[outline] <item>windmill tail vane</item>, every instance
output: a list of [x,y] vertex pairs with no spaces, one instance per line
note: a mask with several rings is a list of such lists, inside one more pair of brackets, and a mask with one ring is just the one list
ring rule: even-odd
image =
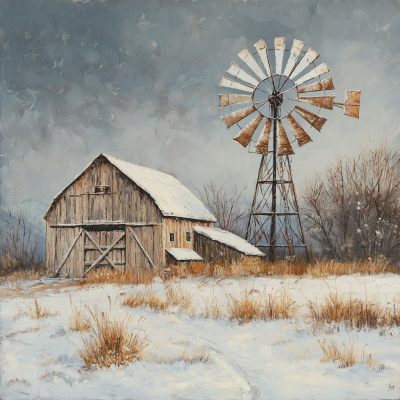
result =
[[[311,48],[304,50],[305,43],[295,38],[290,49],[286,49],[286,38],[276,37],[274,43],[274,47],[269,50],[263,38],[254,44],[254,52],[244,48],[238,55],[242,65],[232,64],[226,72],[232,77],[222,77],[219,87],[228,88],[228,93],[219,95],[219,108],[229,107],[231,112],[222,117],[228,129],[237,124],[240,130],[233,138],[244,147],[253,147],[250,152],[262,155],[255,191],[247,227],[246,238],[265,251],[272,262],[278,257],[297,256],[308,258],[308,253],[292,176],[290,155],[295,154],[292,144],[296,143],[300,147],[313,141],[308,131],[313,128],[320,132],[327,120],[319,114],[322,109],[332,110],[336,107],[344,109],[344,115],[359,118],[360,98],[361,92],[357,90],[346,90],[343,104],[335,101],[335,96],[325,94],[335,89],[332,78],[320,79],[330,71],[325,61],[316,65],[320,55]],[[315,96],[309,95],[315,92],[324,92]],[[254,142],[253,137],[257,136],[258,131],[258,140]]]

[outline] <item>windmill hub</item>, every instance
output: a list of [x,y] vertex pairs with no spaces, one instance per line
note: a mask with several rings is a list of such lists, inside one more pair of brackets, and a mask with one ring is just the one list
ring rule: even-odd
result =
[[276,106],[280,106],[282,104],[283,100],[283,94],[278,91],[274,90],[271,94],[268,99],[269,103]]

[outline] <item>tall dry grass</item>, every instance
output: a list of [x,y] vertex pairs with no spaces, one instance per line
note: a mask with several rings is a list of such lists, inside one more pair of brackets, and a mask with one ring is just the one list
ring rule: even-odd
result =
[[133,290],[125,295],[122,306],[127,306],[133,308],[143,307],[144,308],[149,308],[153,311],[157,312],[161,311],[165,311],[168,307],[168,302],[159,295],[158,292],[149,286],[148,286],[141,290]]
[[366,346],[361,350],[357,349],[356,341],[353,337],[349,337],[348,343],[344,342],[340,345],[338,340],[333,338],[318,340],[318,342],[323,353],[323,355],[320,360],[321,362],[336,361],[339,363],[339,368],[345,368],[353,366],[357,363],[362,364],[366,364],[368,368],[375,368],[380,370],[384,369],[384,364],[378,362],[378,358],[372,356],[372,354],[366,354],[364,350]]
[[72,313],[69,318],[68,323],[68,328],[73,331],[80,331],[78,332],[87,331],[90,327],[90,325],[85,314],[85,311],[81,303],[79,308],[78,306],[77,306],[72,303],[72,299],[70,293],[69,295]]
[[80,282],[83,284],[132,284],[136,285],[141,284],[148,285],[153,283],[154,277],[151,271],[147,269],[141,269],[134,271],[129,270],[127,271],[114,270],[110,268],[100,268],[89,272],[85,278],[85,279]]
[[189,311],[193,313],[193,308],[195,307],[193,303],[193,293],[191,293],[190,288],[185,286],[181,283],[173,284],[168,282],[165,286],[165,290],[166,300],[169,305],[178,307],[179,311]]
[[56,315],[56,314],[50,312],[50,307],[48,306],[43,305],[41,300],[33,299],[27,307],[28,311],[28,316],[32,319],[41,319]]
[[129,327],[132,321],[132,317],[127,314],[118,313],[113,309],[111,300],[109,297],[110,311],[106,312],[100,310],[96,307],[92,308],[85,306],[90,318],[88,320],[90,327],[86,333],[81,333],[83,348],[77,351],[86,365],[96,365],[107,368],[112,365],[121,366],[127,365],[137,358],[146,345],[146,341],[143,329],[133,329]]
[[363,276],[368,275],[373,275],[391,272],[392,273],[400,273],[399,269],[388,265],[383,259],[352,262],[347,262],[329,261],[320,259],[309,265],[305,260],[291,261],[283,260],[272,263],[266,260],[256,259],[248,259],[242,262],[205,264],[201,262],[193,262],[191,265],[174,267],[170,273],[176,277],[184,277],[192,275],[198,276],[217,277],[260,277],[271,276],[284,278],[305,276],[313,278],[317,278],[326,277],[334,275],[339,276],[344,275],[359,274]]
[[200,317],[208,319],[213,319],[217,321],[224,318],[225,317],[225,313],[224,313],[222,308],[219,304],[217,299],[214,294],[215,293],[212,293],[211,298],[204,298],[203,301],[202,314],[201,312]]
[[241,323],[247,323],[254,320],[290,319],[295,316],[301,306],[295,304],[290,293],[290,289],[287,286],[286,288],[282,288],[274,292],[272,291],[268,293],[265,288],[262,292],[254,289],[245,289],[241,291],[240,298],[236,298],[233,294],[227,294],[227,308],[230,320],[236,320]]
[[306,315],[316,321],[321,322],[330,323],[334,322],[338,323],[342,323],[351,328],[361,329],[362,328],[370,328],[374,329],[385,326],[400,326],[400,310],[396,306],[396,301],[393,301],[394,307],[382,307],[377,296],[375,296],[370,300],[363,301],[359,299],[345,298],[337,293],[331,292],[324,296],[324,304],[318,304],[309,300],[308,307],[309,313]]
[[29,269],[18,271],[13,271],[4,275],[0,276],[0,285],[9,284],[16,284],[20,282],[27,281],[39,280],[45,276],[45,267],[40,269]]

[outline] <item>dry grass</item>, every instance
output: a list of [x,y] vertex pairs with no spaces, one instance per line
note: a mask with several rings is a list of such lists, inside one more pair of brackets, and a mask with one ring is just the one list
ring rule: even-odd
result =
[[153,282],[154,277],[151,271],[147,269],[140,269],[137,271],[124,271],[114,270],[110,268],[100,268],[95,270],[88,273],[85,279],[81,281],[81,284],[136,284],[134,285],[143,284],[148,285]]
[[7,386],[10,390],[11,389],[17,386],[23,386],[30,385],[28,381],[24,378],[19,378],[15,377],[8,381]]
[[42,305],[42,301],[40,300],[36,299],[32,300],[30,305],[27,306],[28,312],[28,316],[32,319],[41,319],[57,315],[57,313],[51,313],[50,311],[50,307]]
[[63,376],[63,374],[58,372],[52,371],[47,371],[46,369],[46,371],[42,373],[38,376],[38,380],[42,380],[46,379],[51,380],[55,377],[62,378]]
[[185,287],[182,283],[174,284],[169,283],[165,285],[165,291],[167,302],[169,305],[178,307],[180,311],[188,311],[193,309],[193,295],[190,291],[189,287]]
[[203,299],[204,306],[203,307],[202,312],[200,316],[207,319],[213,319],[217,321],[224,318],[225,317],[225,313],[223,312],[222,308],[219,304],[217,299],[214,295],[214,292],[212,295],[212,299],[207,298]]
[[122,303],[122,306],[128,306],[134,308],[142,307],[149,308],[155,312],[167,310],[168,306],[168,302],[159,296],[156,290],[155,290],[150,287],[146,287],[145,289],[141,290],[134,290],[127,294],[126,294]]
[[111,365],[124,366],[135,360],[146,345],[145,340],[141,337],[144,332],[142,329],[130,329],[129,324],[133,321],[130,315],[113,312],[111,300],[109,297],[110,309],[109,314],[94,307],[93,309],[85,306],[90,316],[90,327],[87,333],[81,333],[82,337],[83,347],[78,353],[86,365],[97,365],[101,367],[110,367]]
[[32,270],[14,271],[0,277],[0,285],[3,285],[7,283],[14,284],[16,284],[23,281],[27,281],[38,280],[44,277],[45,275],[45,270],[43,269],[38,270],[30,269]]
[[72,312],[72,313],[69,318],[68,323],[68,328],[73,331],[87,331],[90,327],[90,325],[85,314],[84,310],[82,306],[78,307],[72,303],[72,299],[70,293],[69,295],[70,301]]
[[41,366],[50,366],[52,364],[58,363],[62,360],[62,356],[58,356],[57,358],[49,358],[43,359],[43,360],[38,362],[37,364]]
[[227,294],[227,308],[229,315],[229,319],[238,321],[241,323],[247,323],[253,320],[260,320],[283,319],[293,318],[301,306],[295,305],[295,304],[290,293],[290,289],[286,287],[273,292],[267,293],[266,289],[261,292],[254,289],[251,290],[247,289],[242,290],[240,294],[240,298],[236,298],[233,294]]
[[359,299],[346,299],[336,293],[331,292],[323,297],[326,304],[319,305],[315,302],[309,302],[308,305],[309,312],[308,316],[319,322],[331,323],[333,322],[342,323],[351,328],[370,328],[374,329],[385,326],[400,326],[400,313],[398,307],[388,308],[384,309],[379,303],[379,299],[376,295],[370,301],[366,300],[364,302]]
[[8,338],[13,337],[17,335],[34,332],[38,332],[41,328],[41,327],[32,328],[31,326],[31,328],[27,328],[24,330],[20,330],[12,332],[4,336]]
[[208,362],[210,359],[210,355],[207,351],[204,345],[199,348],[194,349],[190,350],[185,348],[178,356],[174,356],[170,354],[165,354],[161,355],[155,354],[150,352],[144,353],[139,357],[141,361],[151,362],[159,364],[173,364],[182,361],[186,363],[192,364],[201,362],[204,363]]
[[356,364],[366,364],[368,368],[381,370],[384,369],[384,364],[378,362],[378,359],[370,354],[366,354],[363,348],[362,352],[356,348],[355,338],[349,337],[349,343],[343,342],[340,346],[337,339],[325,339],[321,342],[319,339],[318,342],[323,352],[323,356],[320,360],[321,362],[336,361],[339,363],[339,368],[345,368],[350,367]]
[[395,273],[400,273],[399,269],[390,266],[382,259],[355,262],[342,262],[322,260],[316,260],[314,264],[308,264],[305,260],[293,261],[284,260],[273,263],[265,260],[257,259],[248,259],[243,262],[205,264],[201,262],[193,262],[191,266],[182,266],[173,268],[171,275],[178,277],[185,277],[191,275],[214,277],[245,277],[276,276],[281,278],[308,276],[314,278],[318,278],[336,275],[347,275],[359,273],[361,275],[373,275],[390,272]]

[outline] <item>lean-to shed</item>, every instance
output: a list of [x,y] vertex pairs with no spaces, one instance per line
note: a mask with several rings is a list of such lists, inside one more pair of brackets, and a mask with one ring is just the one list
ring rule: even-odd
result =
[[92,163],[55,197],[44,217],[46,221],[46,264],[47,274],[58,274],[71,277],[82,277],[90,270],[102,265],[108,265],[121,270],[134,269],[141,266],[165,267],[165,251],[170,248],[193,249],[193,230],[195,226],[204,227],[213,227],[216,219],[193,194],[174,177],[151,169],[132,164],[101,153]]
[[202,257],[204,263],[220,262],[222,261],[228,263],[244,261],[249,258],[265,258],[265,254],[245,240],[232,233],[215,227],[195,226],[194,229],[194,237],[193,250]]

